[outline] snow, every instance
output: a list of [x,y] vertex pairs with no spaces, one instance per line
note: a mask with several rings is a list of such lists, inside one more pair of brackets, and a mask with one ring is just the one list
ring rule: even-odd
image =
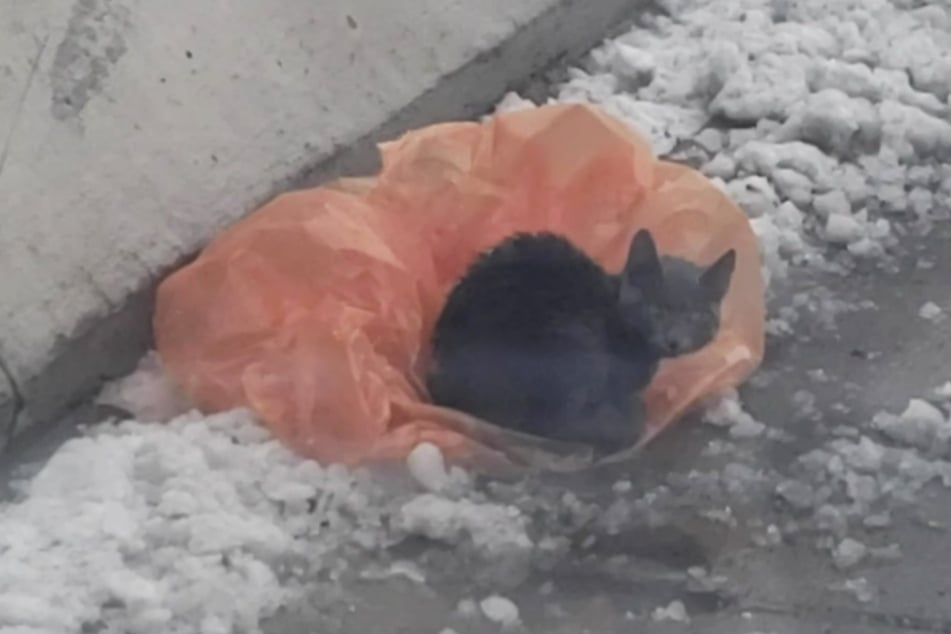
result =
[[420,486],[429,491],[434,492],[444,488],[448,484],[449,478],[442,452],[438,447],[430,443],[421,443],[412,450],[407,458],[407,467],[410,473]]
[[922,399],[910,399],[905,410],[898,416],[882,411],[874,417],[873,422],[876,428],[892,439],[909,446],[924,450],[943,451],[951,438],[951,423],[939,408]]
[[491,556],[508,556],[529,550],[534,546],[526,531],[527,521],[517,507],[488,502],[478,503],[467,499],[453,500],[430,494],[424,494],[410,500],[400,508],[393,521],[397,528],[409,534],[422,536],[452,545],[471,542],[479,551]]
[[652,613],[652,620],[660,622],[663,621],[668,621],[682,623],[690,623],[690,618],[683,601],[676,600],[665,606],[656,608]]
[[[809,0],[794,3],[738,0],[726,4],[667,0],[670,16],[647,17],[643,24],[595,49],[581,67],[570,70],[569,79],[557,87],[556,101],[597,103],[649,137],[659,155],[667,155],[682,141],[691,141],[706,153],[700,169],[709,176],[722,179],[727,191],[754,220],[772,281],[785,276],[789,260],[802,252],[776,254],[777,244],[794,245],[824,240],[843,247],[855,258],[882,258],[888,253],[892,234],[880,221],[882,214],[911,213],[922,218],[946,211],[951,203],[951,178],[936,178],[936,165],[951,156],[951,59],[947,10],[936,6],[914,10],[883,0],[858,3]],[[804,213],[805,222],[789,227],[776,219],[784,202]]]
[[[205,418],[190,413],[163,425],[130,422],[98,428],[93,435],[67,442],[25,488],[23,497],[6,506],[0,516],[0,624],[47,628],[52,631],[80,631],[84,624],[106,622],[112,632],[190,632],[199,621],[224,630],[256,631],[258,621],[294,597],[299,573],[332,572],[347,548],[373,548],[380,517],[370,500],[379,494],[344,469],[326,469],[298,459],[270,438],[247,412],[234,412]],[[31,597],[29,603],[17,600],[18,593]]]
[[733,392],[723,397],[715,404],[706,409],[704,415],[704,422],[715,426],[728,428],[729,435],[735,439],[749,439],[761,436],[767,428],[764,424],[755,420],[751,415],[744,410],[737,394]]
[[943,316],[943,311],[939,305],[929,301],[922,305],[918,312],[919,317],[926,320],[933,321],[939,321]]
[[494,595],[486,598],[480,603],[480,607],[483,614],[491,621],[498,624],[507,629],[513,628],[519,624],[519,609],[512,601],[502,596]]
[[833,553],[833,559],[835,564],[838,568],[843,570],[855,567],[868,555],[868,548],[860,542],[851,538],[846,538],[838,544]]

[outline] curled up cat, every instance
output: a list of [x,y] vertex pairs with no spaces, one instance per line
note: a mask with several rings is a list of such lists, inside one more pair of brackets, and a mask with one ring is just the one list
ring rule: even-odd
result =
[[515,234],[479,256],[451,291],[433,329],[431,365],[425,381],[434,404],[451,407],[514,430],[556,440],[584,443],[605,454],[636,444],[644,424],[640,393],[650,382],[661,359],[691,353],[710,343],[719,329],[720,304],[729,287],[735,265],[735,252],[731,249],[706,268],[681,259],[658,254],[652,235],[643,229],[633,237],[623,270],[613,275],[565,238],[553,233]]

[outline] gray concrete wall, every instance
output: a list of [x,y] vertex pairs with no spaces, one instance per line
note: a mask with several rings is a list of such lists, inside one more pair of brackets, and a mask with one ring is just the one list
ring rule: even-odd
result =
[[373,166],[375,142],[431,121],[472,116],[483,112],[509,88],[561,56],[578,54],[634,12],[639,0],[405,0],[399,3],[376,0],[233,0],[222,2],[119,0],[0,0],[0,447],[14,435],[58,417],[107,378],[126,372],[148,345],[152,289],[157,278],[201,247],[214,233],[282,189],[342,172],[357,173]]

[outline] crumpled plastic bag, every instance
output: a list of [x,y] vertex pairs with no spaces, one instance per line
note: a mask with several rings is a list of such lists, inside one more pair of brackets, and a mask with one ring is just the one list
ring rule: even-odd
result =
[[346,179],[325,186],[283,194],[217,236],[196,259],[160,284],[154,321],[157,350],[170,375],[199,407],[209,412],[248,406],[293,450],[321,461],[354,464],[404,458],[418,442],[431,441],[456,460],[489,468],[578,469],[593,460],[587,448],[523,435],[426,402],[423,379],[431,330],[448,291],[478,253],[516,231],[553,230],[564,234],[613,272],[620,269],[633,233],[642,227],[652,231],[660,251],[707,265],[728,248],[736,248],[738,259],[731,288],[723,303],[720,333],[712,343],[695,354],[664,362],[644,395],[649,421],[642,445],[705,398],[738,385],[761,363],[764,346],[764,293],[757,242],[745,215],[713,184],[693,169],[655,159],[647,141],[594,106],[553,105],[496,115],[483,122],[448,123],[422,128],[380,146],[383,166],[376,178]]

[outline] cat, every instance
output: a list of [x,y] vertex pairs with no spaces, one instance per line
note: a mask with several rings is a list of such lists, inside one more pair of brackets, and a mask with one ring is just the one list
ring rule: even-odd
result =
[[719,329],[719,306],[729,287],[735,264],[735,251],[729,250],[707,268],[672,256],[659,257],[652,235],[641,229],[632,240],[623,270],[613,276],[563,236],[548,232],[514,234],[479,256],[450,292],[434,327],[426,385],[434,404],[451,407],[514,430],[551,439],[588,444],[600,452],[612,452],[633,445],[641,435],[644,415],[639,395],[652,378],[661,359],[695,352],[711,341]]

